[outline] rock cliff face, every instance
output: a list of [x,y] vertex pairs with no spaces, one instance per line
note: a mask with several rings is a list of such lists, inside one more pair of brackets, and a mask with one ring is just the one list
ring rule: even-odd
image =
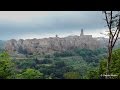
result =
[[54,37],[39,39],[28,39],[24,40],[22,39],[18,40],[18,41],[14,39],[7,41],[5,45],[5,49],[11,54],[19,53],[24,54],[38,54],[51,53],[57,51],[61,51],[68,50],[76,48],[81,48],[94,49],[99,48],[101,47],[100,43],[96,38],[92,38],[92,36],[90,35],[86,35],[82,36],[69,36],[64,38]]
[[[59,38],[56,34],[56,37],[45,38],[41,39],[28,39],[24,40],[22,39],[18,40],[18,41],[14,39],[7,41],[5,45],[5,49],[12,55],[21,54],[38,54],[42,55],[48,53],[55,53],[53,52],[58,51],[60,52],[66,50],[70,50],[75,48],[79,48],[94,49],[104,47],[105,44],[104,43],[103,44],[104,40],[103,38],[92,38],[92,35],[84,35],[83,30],[81,30],[81,32],[80,36],[70,36],[62,38]],[[106,41],[105,42],[106,44]]]

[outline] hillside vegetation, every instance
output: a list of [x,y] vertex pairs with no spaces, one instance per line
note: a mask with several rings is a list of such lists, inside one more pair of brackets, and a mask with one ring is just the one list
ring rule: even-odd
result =
[[[0,74],[1,78],[6,78],[23,79],[87,79],[88,77],[88,72],[91,70],[97,70],[99,66],[100,61],[105,58],[106,58],[106,54],[107,50],[104,48],[102,48],[94,50],[84,49],[76,48],[76,49],[64,51],[62,52],[56,52],[52,54],[48,55],[48,54],[41,57],[35,56],[27,56],[29,57],[25,59],[23,58],[21,59],[17,58],[13,58],[11,57],[5,52],[2,53],[0,59],[1,63],[5,63],[3,64],[1,64]],[[11,72],[11,75],[6,76],[8,75],[2,73],[6,67],[10,67],[8,68],[12,70],[10,71],[4,71],[7,73]],[[7,57],[9,62],[5,62],[3,61],[7,61],[6,60]],[[6,66],[7,65],[9,66]]]

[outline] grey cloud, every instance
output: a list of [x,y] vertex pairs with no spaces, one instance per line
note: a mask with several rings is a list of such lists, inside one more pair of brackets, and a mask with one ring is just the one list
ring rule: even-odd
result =
[[[53,16],[55,17],[51,16],[46,19],[45,17],[44,22],[43,24],[37,24],[39,25],[38,27],[42,29],[51,29],[49,30],[56,29],[54,30],[59,29],[76,29],[83,28],[92,29],[96,29],[103,28],[105,23],[104,22],[102,18],[103,18],[102,15],[102,13],[100,12],[96,12],[92,11],[94,12],[82,12],[84,13],[78,12],[73,13],[75,12],[73,12],[69,14],[66,14],[69,16],[63,15],[55,15]],[[40,20],[38,23],[41,22]]]
[[103,16],[101,11],[96,11],[98,12],[92,11],[86,12],[82,11],[76,12],[72,11],[74,12],[51,12],[50,15],[46,16],[41,18],[42,17],[35,17],[33,18],[33,22],[21,24],[17,23],[4,22],[4,25],[3,22],[0,22],[0,29],[1,33],[2,33],[4,34],[0,37],[7,38],[7,37],[9,38],[10,36],[13,37],[13,35],[29,33],[30,32],[39,34],[37,33],[46,33],[59,32],[63,32],[72,31],[74,30],[83,28],[89,30],[101,29],[104,28],[105,24],[105,22],[103,20]]

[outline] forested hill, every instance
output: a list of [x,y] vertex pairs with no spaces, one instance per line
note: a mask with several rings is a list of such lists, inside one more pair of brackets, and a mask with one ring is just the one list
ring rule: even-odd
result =
[[[93,50],[85,49],[75,48],[77,49],[62,51],[64,52],[55,52],[54,54],[46,55],[45,55],[41,57],[37,57],[36,55],[30,56],[26,56],[28,57],[24,59],[18,58],[13,58],[13,62],[15,63],[17,72],[20,73],[25,70],[30,68],[31,69],[37,70],[43,74],[44,76],[44,78],[61,79],[68,79],[66,78],[73,79],[83,79],[88,78],[87,74],[90,70],[94,70],[98,69],[100,61],[105,58],[106,58],[107,54],[107,50],[104,48]],[[28,77],[24,77],[24,74],[23,77],[15,77],[18,78],[26,78]],[[32,75],[31,78],[33,78]]]

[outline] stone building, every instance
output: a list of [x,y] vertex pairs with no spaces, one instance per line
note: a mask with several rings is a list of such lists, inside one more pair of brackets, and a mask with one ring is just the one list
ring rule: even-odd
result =
[[51,53],[57,51],[61,51],[68,50],[76,48],[82,48],[91,49],[95,49],[100,47],[99,41],[96,39],[91,36],[93,35],[84,35],[84,33],[83,29],[81,29],[81,32],[80,36],[74,35],[76,36],[70,36],[62,38],[61,38],[56,35],[56,37],[51,38],[35,39],[28,39],[24,40],[22,39],[18,40],[18,41],[13,39],[8,41],[7,42],[5,48],[8,51],[13,54],[15,50],[17,53],[21,53],[18,51],[25,51],[31,54],[35,53],[39,54],[37,53],[41,54],[39,53]]

